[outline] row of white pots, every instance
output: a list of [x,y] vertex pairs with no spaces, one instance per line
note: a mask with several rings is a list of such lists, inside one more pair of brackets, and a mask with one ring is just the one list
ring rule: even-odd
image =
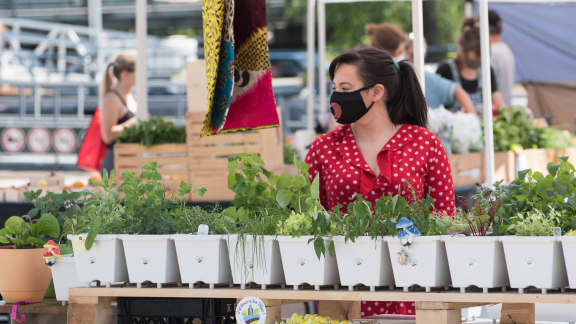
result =
[[99,235],[90,251],[75,251],[78,279],[82,282],[99,281],[105,285],[121,282],[141,283],[149,281],[160,286],[166,283],[186,283],[191,287],[200,282],[213,286],[219,284],[237,284],[243,287],[250,282],[265,287],[269,285],[289,285],[297,289],[300,284],[309,284],[319,288],[326,285],[343,285],[351,288],[360,284],[370,287],[398,286],[406,289],[415,285],[427,288],[452,286],[463,289],[472,286],[484,289],[506,287],[524,289],[531,286],[542,289],[576,288],[576,237],[459,237],[439,236],[419,237],[408,247],[404,247],[398,238],[390,237],[374,240],[369,237],[358,238],[354,243],[345,241],[343,237],[334,237],[335,256],[328,255],[319,259],[309,241],[310,237],[297,238],[268,236],[184,235]]

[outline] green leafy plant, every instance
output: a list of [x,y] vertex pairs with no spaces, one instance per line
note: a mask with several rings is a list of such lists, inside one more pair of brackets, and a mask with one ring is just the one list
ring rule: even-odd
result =
[[539,143],[538,146],[543,148],[547,148],[560,150],[571,146],[571,137],[570,132],[566,130],[562,130],[551,127],[540,129]]
[[[177,200],[167,199],[166,190],[161,181],[163,176],[158,172],[155,162],[144,166],[140,175],[130,172],[123,173],[123,184],[116,183],[114,172],[104,174],[102,181],[93,183],[96,190],[88,194],[84,200],[81,210],[67,218],[64,223],[64,230],[65,234],[88,233],[85,244],[87,249],[91,248],[95,239],[98,234],[169,234],[184,230],[189,230],[194,224],[194,219],[208,219],[205,216],[207,212],[197,208],[186,206],[184,197],[192,192],[201,196],[205,191],[204,187],[193,188],[188,184],[181,182],[178,193],[181,198]],[[195,218],[198,214],[203,217]]]
[[95,239],[98,234],[119,234],[124,233],[124,227],[126,223],[122,217],[124,208],[120,200],[121,194],[115,181],[115,174],[113,170],[111,173],[105,172],[101,181],[97,181],[93,183],[93,187],[100,189],[94,191],[85,199],[82,212],[73,215],[65,220],[64,225],[64,234],[88,233],[85,243],[86,249],[91,249]]
[[496,151],[505,151],[521,149],[541,148],[562,149],[570,146],[570,132],[550,127],[548,128],[538,128],[534,126],[533,121],[527,113],[525,108],[521,107],[509,107],[498,110],[498,116],[494,122],[493,128],[494,132],[494,146]]
[[496,214],[500,208],[501,204],[497,191],[492,190],[487,187],[481,186],[473,198],[475,202],[472,208],[469,208],[467,201],[461,197],[457,197],[462,207],[458,209],[455,217],[453,229],[472,236],[486,236],[489,232],[493,230]]
[[27,213],[30,218],[34,218],[47,213],[56,216],[61,224],[67,219],[74,215],[82,212],[81,202],[89,195],[89,191],[86,190],[78,192],[68,192],[66,189],[59,193],[53,192],[46,192],[44,196],[42,194],[44,193],[42,189],[35,190],[24,192],[25,202],[32,203],[34,207]]
[[120,143],[138,143],[147,147],[154,145],[168,143],[186,143],[186,132],[184,127],[177,127],[174,123],[163,118],[155,117],[148,120],[139,122],[137,125],[125,129],[120,135],[117,140]]
[[526,149],[538,147],[538,142],[540,130],[534,127],[526,111],[523,107],[508,107],[497,110],[498,116],[494,122],[493,126],[494,136],[494,147],[496,151],[507,151],[516,146]]
[[426,236],[437,235],[444,235],[448,234],[452,219],[450,216],[439,214],[434,211],[434,199],[429,195],[421,199],[419,199],[413,187],[409,185],[409,189],[412,194],[411,203],[399,196],[397,204],[398,212],[397,220],[398,219],[405,217],[411,220],[416,228],[418,228],[422,235]]
[[284,164],[289,165],[293,165],[295,164],[294,160],[299,158],[298,157],[296,152],[288,143],[284,143],[283,148],[283,150]]
[[547,175],[529,170],[520,171],[518,177],[510,185],[504,186],[500,184],[498,190],[502,190],[501,201],[501,207],[497,215],[498,222],[502,227],[499,231],[503,233],[507,231],[506,226],[511,223],[510,217],[514,215],[527,213],[537,209],[547,215],[553,210],[560,214],[558,224],[564,233],[572,229],[576,229],[576,182],[575,180],[576,170],[573,165],[569,163],[567,157],[562,157],[559,164],[549,163],[547,167],[548,171]]
[[0,231],[0,243],[14,246],[17,249],[26,249],[41,248],[47,240],[56,239],[60,236],[60,225],[56,217],[52,214],[46,213],[41,216],[37,219],[33,220],[24,217],[14,216],[7,219],[3,227]]
[[395,224],[398,214],[404,214],[400,209],[406,207],[406,204],[397,202],[404,199],[400,196],[384,196],[376,202],[374,212],[372,212],[372,205],[360,196],[357,196],[356,200],[348,205],[348,212],[340,217],[335,217],[334,221],[337,225],[337,232],[345,237],[345,241],[350,241],[354,242],[356,238],[367,235],[374,238],[395,234],[396,230]]
[[520,213],[512,217],[512,224],[508,227],[509,233],[519,236],[548,236],[553,235],[555,229],[560,218],[560,214],[552,208],[546,213],[536,209],[526,213]]

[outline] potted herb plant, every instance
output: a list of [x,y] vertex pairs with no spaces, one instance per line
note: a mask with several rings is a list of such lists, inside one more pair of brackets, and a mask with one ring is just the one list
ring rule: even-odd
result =
[[541,289],[544,294],[548,289],[564,288],[568,285],[568,281],[560,239],[560,228],[556,226],[560,221],[560,214],[553,209],[549,210],[546,214],[536,209],[530,212],[516,214],[511,220],[511,224],[508,228],[509,232],[516,236],[506,236],[502,238],[507,267],[510,278],[510,287],[518,288],[520,292],[531,286]]
[[574,166],[568,162],[568,157],[561,157],[558,163],[547,163],[547,174],[530,170],[525,170],[518,173],[518,177],[505,189],[501,198],[502,206],[497,215],[498,220],[495,224],[500,232],[518,237],[502,237],[511,287],[523,289],[531,285],[541,289],[560,288],[565,287],[566,271],[562,265],[564,261],[560,240],[560,232],[567,232],[576,226],[576,183],[574,179],[576,174]]
[[110,174],[105,174],[102,181],[94,181],[93,186],[97,189],[88,195],[84,201],[82,211],[69,216],[64,222],[65,232],[68,236],[68,240],[72,243],[78,280],[82,282],[90,282],[97,281],[103,285],[109,286],[114,283],[129,282],[123,245],[117,234],[122,233],[125,225],[122,215],[125,209],[120,202],[120,193],[114,180],[114,171]]
[[5,301],[9,303],[25,300],[33,302],[41,302],[51,281],[51,271],[44,265],[43,254],[47,251],[42,247],[47,240],[59,238],[60,232],[60,226],[56,217],[51,214],[44,214],[36,219],[15,216],[8,218],[0,232],[0,243],[7,245],[0,248],[0,263],[4,265],[0,269],[0,291]]
[[[433,199],[429,196],[421,200],[414,197],[411,204],[405,203],[405,207],[400,209],[399,219],[396,225],[398,232],[397,237],[387,239],[396,286],[401,287],[406,291],[412,286],[417,285],[429,291],[434,287],[444,287],[450,285],[450,275],[443,238],[448,232],[448,222],[442,218],[449,216],[443,216],[432,213],[434,204]],[[402,198],[398,202],[406,202]]]
[[[264,163],[258,155],[246,154],[241,154],[229,160],[228,186],[235,194],[231,206],[223,211],[222,222],[223,229],[227,235],[227,243],[231,268],[233,283],[238,284],[243,288],[249,283],[259,284],[264,288],[269,285],[275,285],[284,284],[284,275],[278,242],[276,238],[277,224],[287,217],[287,212],[278,205],[278,198],[283,195],[276,188],[276,183],[287,180],[288,175],[279,178],[263,167]],[[308,179],[299,179],[305,183]]]
[[475,203],[471,210],[465,200],[460,199],[462,209],[457,211],[454,221],[461,229],[455,233],[467,235],[446,236],[444,240],[446,247],[452,282],[452,286],[459,288],[464,293],[467,287],[473,286],[481,288],[486,292],[490,288],[507,287],[509,282],[502,244],[498,236],[486,236],[493,233],[493,224],[500,205],[499,192],[482,187],[474,197]]
[[384,196],[375,203],[374,213],[369,202],[359,197],[348,206],[348,212],[342,216],[333,217],[336,223],[338,236],[334,237],[335,249],[341,284],[349,287],[349,290],[353,290],[354,286],[361,284],[369,287],[373,292],[376,287],[387,286],[394,287],[394,280],[388,247],[387,237],[396,234],[396,216],[403,205],[398,203],[400,196]]
[[188,284],[191,289],[197,283],[209,284],[211,288],[219,284],[230,284],[232,280],[226,238],[221,222],[221,211],[217,208],[206,210],[198,206],[188,207],[184,204],[174,211],[175,224],[174,228],[179,234],[172,235],[175,244],[181,276],[181,281]]
[[[278,234],[281,234],[278,238],[284,271],[287,285],[291,285],[296,291],[301,284],[309,284],[314,286],[317,291],[322,286],[330,285],[339,286],[339,276],[333,241],[328,235],[332,234],[331,225],[331,215],[318,205],[306,211],[292,211],[290,216],[286,221],[279,224]],[[313,185],[318,185],[316,180]]]

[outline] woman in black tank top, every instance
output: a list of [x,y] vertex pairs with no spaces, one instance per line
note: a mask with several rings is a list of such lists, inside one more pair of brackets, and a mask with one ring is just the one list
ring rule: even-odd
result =
[[106,69],[104,81],[102,87],[103,97],[101,111],[101,128],[102,138],[108,149],[102,165],[101,172],[102,174],[106,169],[109,173],[114,167],[114,145],[116,139],[124,129],[133,125],[136,123],[135,115],[129,108],[129,103],[132,102],[130,92],[135,84],[135,56],[127,54],[121,54],[116,57],[115,61],[109,64]]

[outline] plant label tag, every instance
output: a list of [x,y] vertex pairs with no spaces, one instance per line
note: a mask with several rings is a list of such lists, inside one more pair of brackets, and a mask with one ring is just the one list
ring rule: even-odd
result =
[[236,320],[238,324],[264,324],[266,321],[266,307],[264,303],[260,298],[254,297],[245,297],[237,304],[236,311]]

